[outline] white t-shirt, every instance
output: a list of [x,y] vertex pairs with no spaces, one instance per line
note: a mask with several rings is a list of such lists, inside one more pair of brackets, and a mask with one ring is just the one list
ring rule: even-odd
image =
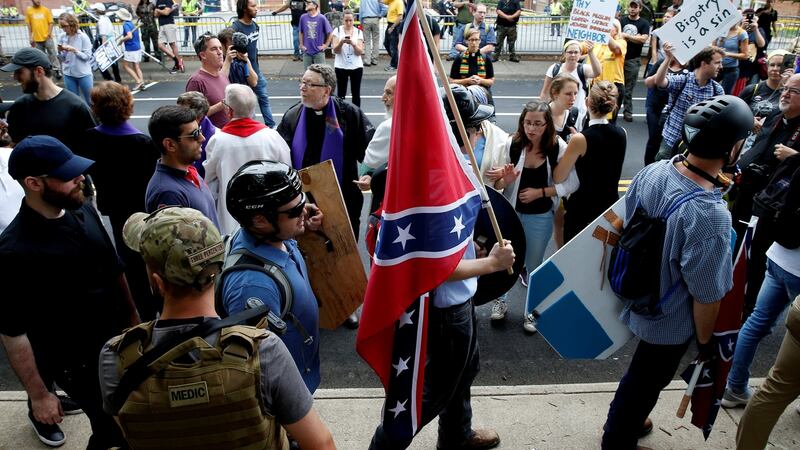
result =
[[0,148],[0,234],[7,227],[17,214],[20,208],[22,199],[24,196],[24,192],[20,184],[8,174],[8,162],[12,149],[8,148]]
[[776,242],[771,245],[767,252],[767,257],[784,270],[799,278],[800,276],[800,247],[793,249],[788,249],[784,247]]
[[[364,67],[361,54],[356,56],[353,45],[345,43],[342,46],[340,53],[334,53],[335,55],[334,67],[339,69],[352,70]],[[363,41],[363,35],[361,30],[354,27],[352,32],[350,33],[351,41],[354,43],[358,43],[359,41]],[[343,27],[339,26],[333,32],[334,36],[340,41],[347,35],[344,31]]]
[[[578,75],[578,70],[576,65],[576,69],[570,72],[566,71],[565,64],[561,63],[559,74],[560,73],[569,75],[578,82],[578,92],[574,106],[578,108],[581,113],[585,114],[587,107],[585,102],[586,94],[581,83],[580,77]],[[555,68],[556,64],[552,64],[546,72],[546,77],[555,78],[558,74],[553,72]],[[590,83],[590,78],[586,77],[587,87]],[[584,67],[584,77],[586,74],[586,67]]]
[[113,38],[115,33],[114,32],[113,26],[109,18],[103,15],[98,16],[97,29],[97,33],[102,36],[104,36],[109,40]]

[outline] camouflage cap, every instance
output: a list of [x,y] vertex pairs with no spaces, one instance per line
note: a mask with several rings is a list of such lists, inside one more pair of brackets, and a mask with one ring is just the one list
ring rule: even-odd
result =
[[216,272],[205,270],[210,264],[219,263],[221,267],[224,257],[224,243],[218,230],[210,220],[197,210],[183,207],[165,207],[150,214],[144,213],[135,213],[126,222],[123,229],[123,239],[128,247],[141,254],[146,264],[174,285],[202,287],[211,282]]

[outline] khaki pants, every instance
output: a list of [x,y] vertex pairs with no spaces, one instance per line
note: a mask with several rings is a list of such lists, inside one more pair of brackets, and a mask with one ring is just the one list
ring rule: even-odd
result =
[[51,37],[45,41],[39,42],[35,42],[35,47],[40,50],[46,53],[51,63],[52,69],[60,75],[61,69],[61,65],[59,60],[57,51],[56,46],[52,37]]
[[744,450],[756,449],[761,450],[766,446],[770,434],[778,419],[788,405],[800,395],[800,296],[798,296],[790,306],[787,315],[786,324],[787,330],[775,362],[763,384],[750,400],[741,419],[736,436],[737,449]]
[[364,65],[369,65],[377,62],[380,46],[381,35],[380,34],[380,18],[376,17],[368,17],[361,21],[363,29],[365,47],[365,51],[363,57],[363,61]]

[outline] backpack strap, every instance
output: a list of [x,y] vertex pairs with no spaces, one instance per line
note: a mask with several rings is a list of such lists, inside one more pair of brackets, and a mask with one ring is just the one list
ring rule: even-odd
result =
[[676,199],[667,211],[661,218],[665,221],[682,205],[688,201],[693,199],[703,194],[705,191],[701,189],[696,189],[698,190],[691,191],[680,196]]
[[552,70],[553,76],[552,78],[555,78],[559,73],[561,67],[561,63],[555,63],[553,67],[553,72]]
[[569,109],[567,119],[565,125],[567,129],[576,125],[578,117],[580,113],[579,109],[578,108],[573,106]]
[[583,64],[579,63],[577,67],[577,71],[579,79],[581,83],[581,86],[586,94],[588,95],[589,90],[586,77],[584,71]]

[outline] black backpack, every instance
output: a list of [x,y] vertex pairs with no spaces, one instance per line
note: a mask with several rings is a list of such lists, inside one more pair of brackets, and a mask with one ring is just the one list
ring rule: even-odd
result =
[[767,221],[772,232],[775,242],[789,249],[800,247],[800,155],[797,154],[787,158],[779,164],[766,187],[753,198],[753,214],[759,217],[759,221]]
[[621,300],[635,313],[643,315],[656,315],[662,302],[668,299],[680,282],[675,283],[661,299],[660,293],[663,249],[664,245],[667,219],[684,203],[704,193],[701,188],[684,194],[677,198],[662,216],[651,216],[641,206],[637,206],[631,218],[622,233],[617,244],[612,250],[607,275],[612,289]]
[[[578,63],[577,70],[578,77],[580,81],[581,87],[588,97],[589,92],[589,88],[582,63]],[[553,71],[553,78],[558,75],[561,67],[561,63],[555,63]]]

